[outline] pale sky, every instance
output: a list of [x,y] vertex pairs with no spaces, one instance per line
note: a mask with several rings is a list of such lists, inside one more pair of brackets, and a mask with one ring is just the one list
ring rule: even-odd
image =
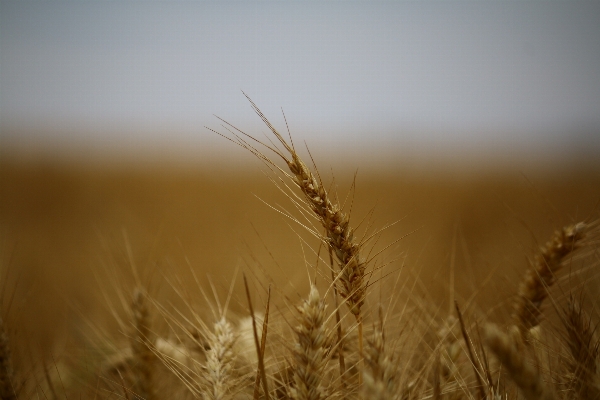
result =
[[10,126],[38,130],[47,127],[72,127],[70,135],[94,136],[101,132],[121,132],[114,139],[128,141],[128,134],[137,135],[137,140],[153,140],[169,131],[172,139],[198,144],[198,138],[210,134],[203,126],[220,127],[213,113],[249,130],[263,129],[240,91],[245,91],[277,125],[282,123],[282,107],[295,134],[308,142],[322,140],[367,146],[421,142],[425,145],[508,142],[518,146],[535,144],[542,137],[555,146],[572,145],[600,150],[600,2],[505,1],[337,2],[207,2],[201,1],[127,2],[97,1],[53,2],[1,1],[0,6],[0,127],[6,140]]

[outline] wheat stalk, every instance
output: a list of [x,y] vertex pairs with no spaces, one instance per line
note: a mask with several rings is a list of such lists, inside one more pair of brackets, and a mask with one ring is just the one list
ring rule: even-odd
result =
[[153,352],[149,344],[150,328],[149,313],[147,308],[144,294],[141,289],[136,289],[133,295],[133,299],[131,308],[134,331],[131,340],[133,381],[133,390],[136,395],[146,400],[153,399],[152,371],[151,367],[154,356]]

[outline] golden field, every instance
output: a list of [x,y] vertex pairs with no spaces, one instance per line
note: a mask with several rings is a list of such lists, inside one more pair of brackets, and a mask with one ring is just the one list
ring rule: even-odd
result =
[[[180,168],[158,163],[137,168],[36,161],[23,163],[4,161],[0,165],[0,264],[2,268],[2,314],[12,348],[13,364],[21,379],[39,379],[38,389],[46,386],[35,367],[42,364],[66,375],[77,362],[92,366],[96,360],[82,355],[103,340],[127,341],[127,306],[133,290],[141,284],[156,302],[174,310],[186,305],[180,294],[184,287],[199,300],[200,312],[210,316],[208,302],[225,302],[231,281],[236,278],[229,310],[231,315],[248,315],[241,274],[248,276],[257,304],[264,304],[268,282],[276,288],[272,300],[282,314],[307,295],[318,253],[327,261],[326,252],[303,226],[273,209],[277,208],[319,229],[318,223],[303,218],[290,200],[268,178],[264,166],[250,155],[232,145],[232,154],[250,159],[242,168]],[[376,256],[370,266],[372,283],[365,304],[367,325],[375,323],[378,305],[387,303],[387,297],[417,296],[428,305],[429,316],[442,322],[452,312],[455,299],[466,312],[497,322],[506,322],[512,311],[511,304],[529,260],[557,228],[577,222],[597,220],[600,195],[600,168],[561,168],[531,174],[499,170],[475,175],[451,170],[422,172],[391,168],[355,174],[353,169],[330,170],[325,159],[316,160],[324,184],[351,212],[351,222],[362,235],[378,234],[366,247]],[[591,268],[562,269],[554,298],[559,299],[572,287],[579,291],[584,283],[588,302],[598,307],[598,273]],[[164,316],[155,313],[153,329],[169,331]],[[54,391],[70,393],[72,383],[61,383]],[[327,274],[318,275],[317,286],[327,289]],[[544,309],[550,319],[554,308],[549,302]],[[393,222],[397,223],[378,233],[380,229]],[[208,294],[205,301],[199,286]]]

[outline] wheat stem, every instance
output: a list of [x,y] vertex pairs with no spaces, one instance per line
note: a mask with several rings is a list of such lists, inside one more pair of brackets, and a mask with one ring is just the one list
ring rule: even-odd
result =
[[152,377],[152,373],[151,366],[154,356],[149,344],[150,328],[149,315],[143,291],[139,288],[134,291],[133,297],[132,310],[134,333],[131,342],[134,381],[133,384],[133,390],[139,397],[149,400],[153,398]]

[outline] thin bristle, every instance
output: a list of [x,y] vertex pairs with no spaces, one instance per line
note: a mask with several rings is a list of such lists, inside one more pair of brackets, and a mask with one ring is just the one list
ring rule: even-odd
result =
[[486,397],[485,390],[482,380],[482,376],[481,367],[479,361],[476,359],[471,339],[468,333],[457,301],[455,299],[455,307],[459,321],[462,335],[465,342],[467,348],[469,359],[473,368],[475,377],[477,381],[478,387],[479,399],[483,399]]
[[271,290],[269,285],[268,296],[262,330],[261,341],[259,342],[255,316],[247,281],[245,274],[244,277],[244,282],[248,303],[252,321],[253,335],[257,356],[258,366],[255,381],[253,395],[254,400],[258,399],[259,395],[259,387],[262,380],[264,396],[268,400],[270,399],[264,363],[264,354],[265,350],[268,324],[268,319]]
[[[340,383],[342,391],[346,389],[346,367],[344,354],[343,347],[345,339],[342,333],[342,328],[341,324],[340,311],[338,305],[338,294],[336,285],[333,285],[335,313],[336,323],[336,328],[337,338],[336,344],[338,351]],[[333,282],[335,278],[333,267],[333,258],[331,248],[329,248],[329,259],[331,267],[331,276]]]

